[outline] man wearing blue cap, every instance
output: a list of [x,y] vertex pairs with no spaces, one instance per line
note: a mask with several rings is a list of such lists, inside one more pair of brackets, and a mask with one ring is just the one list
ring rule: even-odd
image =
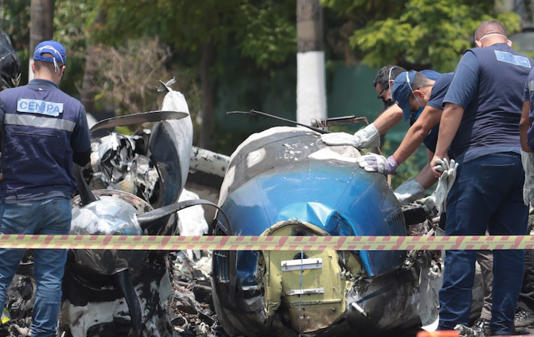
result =
[[373,85],[375,89],[377,94],[377,98],[384,103],[384,110],[386,110],[390,107],[396,103],[392,100],[391,86],[394,80],[400,73],[405,71],[405,69],[399,66],[393,65],[387,65],[378,70]]
[[[409,121],[412,126],[421,114],[428,102],[435,102],[434,105],[443,97],[441,83],[435,90],[433,89],[436,77],[430,78],[424,75],[424,72],[411,71],[401,73],[395,80],[393,84],[393,97],[398,105],[402,110],[402,119]],[[422,196],[426,188],[432,186],[436,180],[428,164],[422,170],[417,178],[409,180],[401,185],[395,192],[395,193],[400,202],[410,202]],[[380,172],[386,174],[390,174],[394,173],[398,165],[406,159],[409,155],[399,159],[395,154],[387,158],[374,154],[364,156],[360,157],[359,162],[360,166],[369,171]],[[428,148],[429,159],[431,158],[435,149],[438,128],[435,127],[426,133],[422,140]],[[438,79],[448,78],[440,75]],[[435,95],[437,90],[439,96]]]
[[377,94],[377,98],[383,101],[385,109],[374,122],[359,130],[353,135],[342,132],[338,132],[323,134],[321,138],[324,143],[334,146],[339,145],[350,145],[359,148],[373,148],[380,147],[381,137],[401,120],[402,112],[400,108],[391,100],[391,86],[397,75],[406,69],[393,65],[386,65],[378,71],[373,84]]
[[[36,77],[26,86],[0,91],[0,119],[3,125],[1,138],[2,156],[1,171],[4,177],[0,182],[0,234],[68,234],[70,229],[71,213],[70,200],[76,190],[75,180],[73,176],[73,161],[82,166],[90,161],[90,142],[85,110],[80,102],[60,90],[58,85],[65,70],[66,54],[64,47],[56,41],[44,41],[36,46],[31,67]],[[50,249],[37,249],[33,251],[34,263],[34,276],[37,283],[31,330],[31,336],[49,337],[56,336],[57,321],[61,302],[61,285],[66,259],[66,250]],[[0,308],[6,303],[6,290],[24,253],[22,249],[0,249]]]
[[[520,154],[519,124],[523,99],[523,88],[533,64],[532,60],[512,49],[503,26],[497,21],[486,21],[479,26],[475,34],[476,48],[468,50],[460,60],[444,100],[444,108],[441,118],[437,145],[432,165],[446,159],[450,151],[459,164],[455,182],[448,195],[447,204],[446,235],[483,235],[487,229],[491,235],[526,235],[528,210],[523,201],[524,174]],[[460,324],[467,325],[469,321],[473,280],[475,271],[475,252],[451,250],[446,252],[443,286],[440,291],[440,319],[438,330],[449,330]],[[494,250],[494,274],[491,327],[492,335],[511,335],[515,334],[514,315],[523,274],[524,250]],[[433,168],[436,175],[442,174]]]
[[[342,132],[337,132],[324,134],[320,137],[324,143],[334,146],[339,145],[346,145],[353,146],[359,149],[366,148],[374,148],[380,146],[380,137],[386,134],[388,131],[402,120],[403,113],[401,108],[391,99],[391,87],[394,81],[400,73],[406,71],[401,67],[392,65],[388,65],[380,69],[375,79],[374,84],[377,93],[377,97],[383,101],[386,109],[374,122],[359,130],[353,135]],[[423,70],[422,72],[429,78],[436,79],[440,74],[432,70]]]
[[[411,179],[404,183],[395,190],[396,197],[402,202],[410,202],[423,196],[425,190],[430,187],[438,180],[430,168],[430,160],[433,156],[436,146],[440,120],[443,108],[443,101],[453,77],[453,73],[442,74],[436,81],[428,79],[421,72],[412,71],[402,73],[398,76],[393,85],[393,97],[403,110],[404,119],[409,119],[412,125],[398,148],[389,159],[373,154],[360,157],[359,162],[362,167],[368,171],[389,174],[393,174],[398,166],[417,150],[418,146],[423,142],[427,148],[428,163],[415,179]],[[475,323],[474,327],[485,332],[489,332],[489,322],[491,318],[491,300],[493,276],[492,272],[493,260],[491,251],[479,251],[475,257],[481,267],[484,286],[484,302],[480,317]],[[378,162],[384,162],[383,171],[379,171]],[[444,186],[445,194],[451,186]],[[444,212],[443,204],[437,206]]]

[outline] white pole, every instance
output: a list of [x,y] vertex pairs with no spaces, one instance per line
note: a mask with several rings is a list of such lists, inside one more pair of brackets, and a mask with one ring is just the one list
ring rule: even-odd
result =
[[325,78],[325,63],[323,51],[310,51],[297,54],[297,122],[310,125],[315,120],[319,120],[326,119],[327,113],[326,97]]
[[297,122],[309,125],[315,120],[326,119],[327,113],[325,78],[325,62],[322,38],[322,9],[318,0],[297,0],[297,38],[298,42],[297,65]]

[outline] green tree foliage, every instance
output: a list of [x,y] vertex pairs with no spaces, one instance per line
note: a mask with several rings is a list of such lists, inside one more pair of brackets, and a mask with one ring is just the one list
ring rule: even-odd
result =
[[243,55],[250,57],[260,66],[264,68],[271,64],[278,64],[284,62],[288,56],[296,53],[296,24],[294,15],[295,7],[292,1],[275,2],[271,1],[259,1],[257,6],[250,1],[246,1],[241,4],[240,8],[242,13],[241,18],[241,24],[243,29],[238,29],[237,40],[240,40],[241,49]]
[[379,1],[347,0],[322,0],[324,5],[331,8],[348,21],[356,21],[355,29],[350,37],[350,44],[360,55],[363,62],[374,67],[379,67],[385,64],[398,64],[408,68],[418,69],[423,68],[431,68],[441,71],[452,71],[457,63],[461,54],[472,45],[474,31],[481,22],[486,20],[495,19],[503,23],[510,34],[520,29],[520,19],[518,15],[510,12],[496,14],[493,1],[455,0],[409,0],[397,1],[393,0]]

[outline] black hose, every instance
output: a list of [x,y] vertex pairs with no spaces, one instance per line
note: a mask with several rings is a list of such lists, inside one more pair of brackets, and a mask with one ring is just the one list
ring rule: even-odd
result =
[[[158,220],[164,217],[181,210],[190,207],[198,205],[206,205],[211,206],[217,208],[224,218],[227,226],[221,226],[221,230],[227,235],[233,234],[230,222],[227,216],[221,208],[215,204],[210,201],[202,199],[193,199],[174,203],[154,210],[137,215],[137,219],[142,229],[144,230],[152,226]],[[219,223],[217,220],[215,224]]]
[[82,207],[94,201],[98,200],[89,187],[83,176],[82,169],[79,165],[75,164],[73,166],[74,175],[77,182],[77,187],[80,197]]
[[123,295],[127,303],[130,315],[131,322],[133,330],[133,335],[128,335],[134,337],[142,337],[142,313],[140,304],[138,296],[134,288],[129,275],[128,268],[113,275],[117,284]]

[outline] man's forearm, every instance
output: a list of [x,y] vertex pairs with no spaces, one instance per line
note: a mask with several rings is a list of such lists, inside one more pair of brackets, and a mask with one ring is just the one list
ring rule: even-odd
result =
[[440,158],[446,157],[449,147],[453,140],[460,125],[463,115],[464,110],[461,106],[451,103],[447,103],[441,117],[437,144],[436,148],[435,155]]
[[528,129],[529,129],[531,124],[530,121],[529,115],[530,109],[530,103],[531,102],[527,101],[523,103],[523,104],[521,117],[519,125],[520,135],[520,140],[522,149],[527,152],[531,152],[532,151],[528,145],[527,139]]
[[402,120],[402,110],[396,103],[383,112],[373,123],[374,125],[381,135],[383,135]]
[[432,186],[438,179],[432,172],[431,168],[430,167],[430,163],[427,163],[424,168],[423,168],[415,179],[424,189],[426,189]]

